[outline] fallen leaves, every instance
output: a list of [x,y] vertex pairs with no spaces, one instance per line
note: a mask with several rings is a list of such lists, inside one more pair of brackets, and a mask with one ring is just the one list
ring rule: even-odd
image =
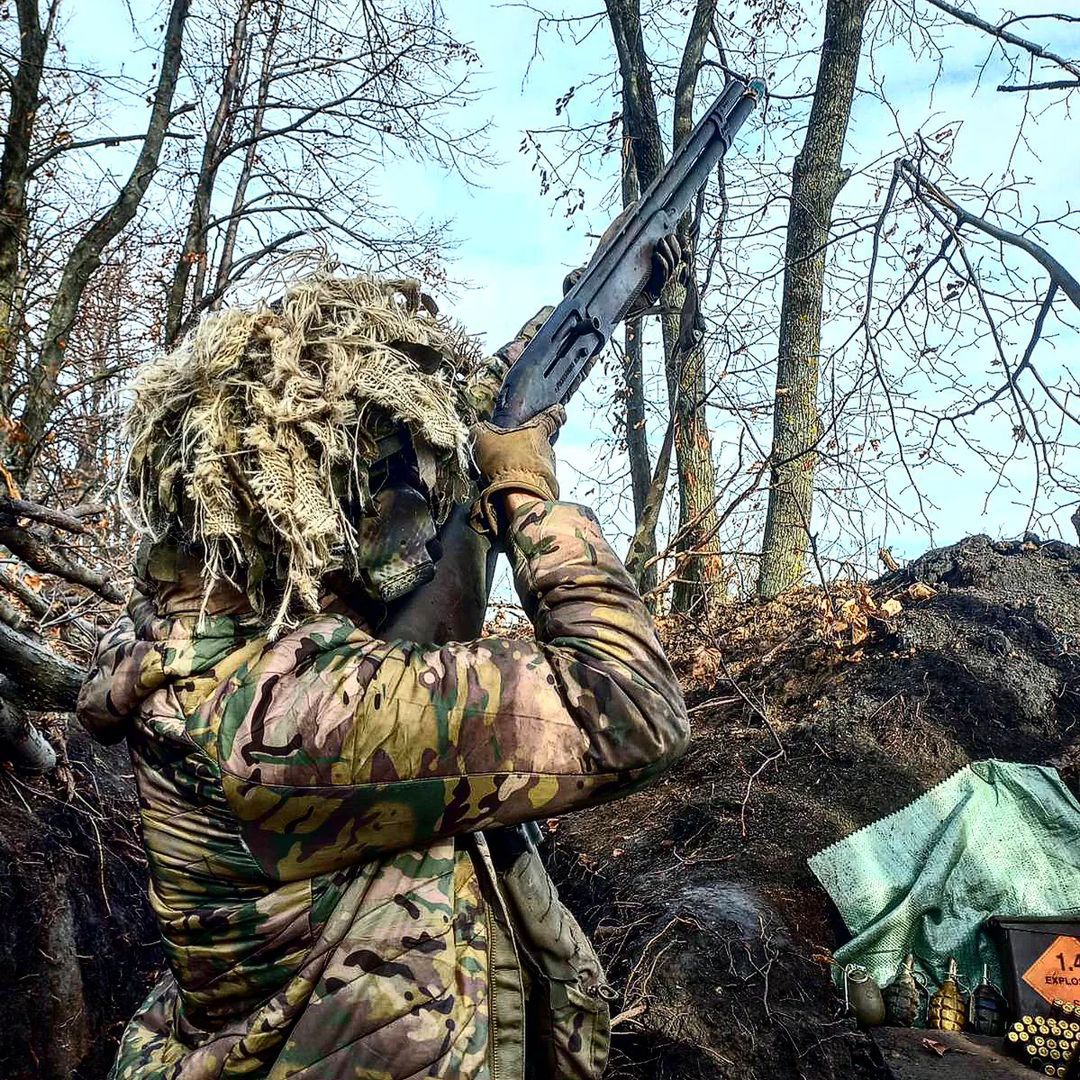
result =
[[921,582],[916,582],[909,586],[906,592],[909,597],[916,601],[923,601],[932,598],[938,594],[937,590],[925,583]]
[[835,610],[830,597],[823,598],[823,612],[829,632],[843,643],[858,646],[869,636],[869,622],[871,618],[887,618],[903,609],[899,601],[891,600],[884,602],[890,607],[887,612],[878,604],[868,585],[858,584],[855,595],[843,600]]
[[938,1057],[942,1057],[948,1052],[950,1048],[939,1042],[930,1038],[924,1038],[921,1044],[925,1049],[936,1054]]
[[[856,586],[855,594],[846,598],[836,606],[828,595],[822,598],[821,607],[827,633],[832,635],[837,644],[858,646],[869,637],[871,620],[886,621],[896,618],[904,609],[904,604],[895,594],[880,601],[875,597],[869,585],[861,583]],[[921,581],[908,586],[903,595],[910,601],[920,602],[931,598],[937,594],[936,590]]]

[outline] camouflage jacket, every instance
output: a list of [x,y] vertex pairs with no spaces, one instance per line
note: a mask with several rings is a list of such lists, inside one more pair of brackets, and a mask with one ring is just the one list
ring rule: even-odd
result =
[[519,593],[534,621],[535,640],[489,639],[435,646],[377,639],[346,614],[320,614],[272,643],[237,604],[198,622],[195,593],[140,597],[104,638],[79,700],[79,718],[102,740],[128,739],[139,791],[151,892],[169,969],[125,1030],[113,1075],[118,1078],[307,1078],[520,1080],[523,1050],[500,1043],[523,1035],[499,1030],[492,1008],[491,889],[476,864],[475,830],[550,816],[625,794],[656,775],[682,752],[689,734],[682,696],[635,588],[587,510],[568,504],[535,502],[517,511],[505,541]]

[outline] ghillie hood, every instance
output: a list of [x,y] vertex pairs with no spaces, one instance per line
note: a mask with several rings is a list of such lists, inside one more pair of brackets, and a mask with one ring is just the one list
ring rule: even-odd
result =
[[357,561],[357,538],[351,519],[370,504],[369,468],[379,457],[378,440],[402,427],[407,431],[437,521],[469,493],[468,426],[474,418],[466,384],[479,359],[475,343],[451,323],[436,317],[434,306],[412,280],[341,279],[322,273],[293,285],[280,302],[224,311],[207,317],[174,351],[145,365],[136,377],[125,429],[131,447],[123,475],[127,506],[137,526],[152,538],[186,545],[203,559],[206,596],[217,582],[228,581],[245,591],[257,615],[271,622],[271,635],[293,622],[298,611],[317,611],[321,580],[328,571]]

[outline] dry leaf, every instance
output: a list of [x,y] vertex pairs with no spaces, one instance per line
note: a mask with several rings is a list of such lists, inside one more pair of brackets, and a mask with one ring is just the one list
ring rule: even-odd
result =
[[888,598],[881,606],[881,612],[883,616],[889,618],[899,614],[903,609],[901,602],[895,598]]
[[937,595],[937,590],[930,586],[922,582],[916,582],[907,588],[907,595],[914,600],[918,601],[927,600]]
[[926,1049],[942,1057],[948,1052],[949,1048],[943,1044],[930,1038],[924,1038],[921,1045]]

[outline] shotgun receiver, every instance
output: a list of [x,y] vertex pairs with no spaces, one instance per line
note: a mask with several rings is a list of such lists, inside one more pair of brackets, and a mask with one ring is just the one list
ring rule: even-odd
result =
[[654,247],[665,236],[675,231],[682,215],[728,149],[736,133],[766,89],[762,80],[744,81],[732,78],[617,230],[610,236],[581,276],[527,346],[506,377],[491,421],[499,427],[516,426],[556,403],[567,403],[650,276]]
[[[763,81],[729,78],[724,89],[626,217],[598,251],[575,284],[536,333],[507,374],[496,402],[491,422],[500,427],[518,426],[552,405],[568,402],[649,278],[656,243],[677,229],[678,222],[729,148],[739,128],[766,90]],[[391,609],[379,630],[380,637],[426,642],[472,639],[480,633],[498,552],[468,526],[467,507],[457,507],[439,532],[443,553],[430,580]]]

